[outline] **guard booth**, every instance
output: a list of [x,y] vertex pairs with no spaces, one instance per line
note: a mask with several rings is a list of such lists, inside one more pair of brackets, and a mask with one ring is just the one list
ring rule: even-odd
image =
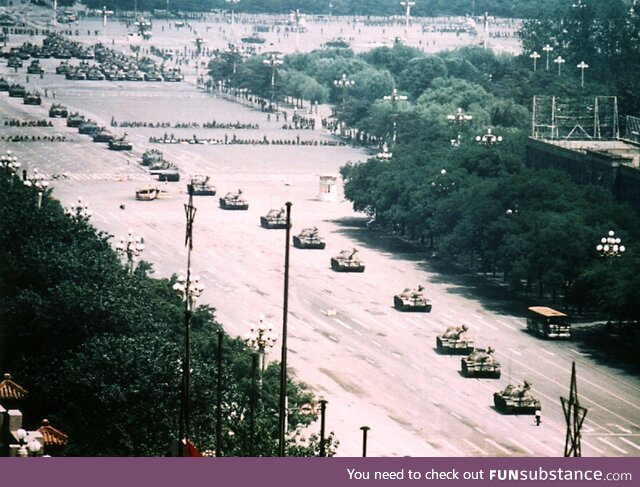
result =
[[318,200],[322,201],[333,202],[338,202],[338,188],[337,181],[338,177],[330,175],[319,176],[319,189]]

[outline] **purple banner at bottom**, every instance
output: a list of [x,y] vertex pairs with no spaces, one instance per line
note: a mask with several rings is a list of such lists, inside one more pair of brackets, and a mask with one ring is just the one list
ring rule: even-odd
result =
[[320,487],[355,486],[368,484],[389,483],[408,485],[465,485],[469,486],[526,484],[533,485],[595,485],[603,483],[631,486],[640,485],[640,460],[636,458],[337,458],[326,459],[262,458],[241,459],[237,458],[193,458],[189,459],[169,458],[8,458],[0,459],[3,485],[84,487],[147,486],[159,487],[196,486],[200,487],[211,486]]

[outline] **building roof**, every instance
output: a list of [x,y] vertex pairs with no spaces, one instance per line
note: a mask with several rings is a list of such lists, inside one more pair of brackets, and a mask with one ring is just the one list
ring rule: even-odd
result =
[[42,434],[44,442],[44,446],[65,446],[68,441],[68,436],[59,430],[55,428],[50,425],[48,419],[42,419],[42,426],[37,430]]
[[18,400],[23,399],[28,396],[28,391],[13,381],[10,374],[4,374],[4,380],[0,384],[0,400]]

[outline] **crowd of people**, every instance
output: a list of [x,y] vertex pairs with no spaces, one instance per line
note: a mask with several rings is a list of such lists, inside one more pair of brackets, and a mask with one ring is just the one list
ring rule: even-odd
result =
[[163,144],[198,144],[221,145],[230,145],[234,144],[243,145],[292,145],[315,146],[343,146],[347,144],[343,141],[329,140],[303,140],[298,136],[292,139],[269,139],[266,135],[261,139],[243,139],[235,136],[229,137],[225,134],[225,138],[201,138],[194,136],[190,138],[175,137],[172,133],[171,135],[164,134],[164,137],[149,137],[149,142]]
[[134,121],[126,121],[118,122],[112,116],[111,123],[111,127],[131,127],[138,128],[142,127],[149,128],[194,128],[217,129],[258,129],[260,128],[258,124],[250,123],[242,123],[238,121],[230,123],[219,122],[215,121],[201,123],[197,122],[156,122]]
[[66,136],[38,136],[16,135],[0,135],[0,140],[10,142],[63,142],[67,140]]
[[33,120],[8,119],[4,121],[4,126],[13,127],[54,127],[51,121],[45,119]]

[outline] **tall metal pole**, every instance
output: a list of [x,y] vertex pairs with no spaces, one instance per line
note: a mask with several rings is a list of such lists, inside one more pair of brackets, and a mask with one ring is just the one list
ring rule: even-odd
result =
[[326,407],[327,401],[323,399],[319,401],[321,408],[321,416],[320,439],[320,457],[326,457],[325,438],[325,419]]
[[567,426],[564,454],[565,457],[581,457],[581,438],[580,431],[587,413],[587,409],[579,405],[577,389],[575,362],[572,362],[572,370],[569,399],[560,398],[564,413]]
[[363,432],[363,450],[362,457],[366,457],[367,455],[367,435],[369,429],[371,429],[367,426],[363,426],[360,428]]
[[279,427],[279,441],[278,454],[281,458],[285,456],[286,415],[286,400],[287,378],[287,329],[288,307],[288,292],[289,270],[289,257],[291,217],[291,202],[286,202],[286,225],[285,258],[284,283],[283,316],[282,345],[280,379]]
[[255,443],[255,422],[257,399],[257,382],[256,378],[257,374],[259,357],[259,352],[254,351],[252,354],[252,370],[251,393],[250,420],[250,439],[249,452],[251,457],[255,457],[255,451],[254,447]]
[[217,458],[222,456],[222,394],[222,348],[224,332],[220,329],[217,334],[218,335],[216,363],[217,361],[217,380],[216,387],[217,385],[216,404],[216,433],[215,454]]

